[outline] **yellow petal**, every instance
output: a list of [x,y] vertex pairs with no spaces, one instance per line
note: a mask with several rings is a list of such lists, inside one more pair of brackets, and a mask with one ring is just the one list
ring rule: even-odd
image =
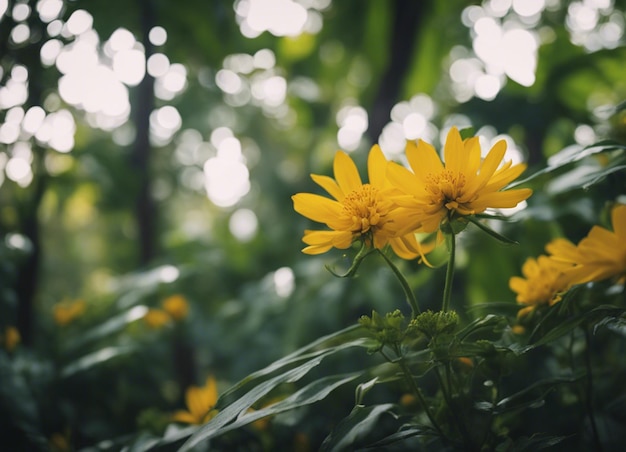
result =
[[190,424],[198,424],[200,423],[200,419],[196,418],[193,414],[190,413],[185,411],[179,410],[174,413],[172,417],[172,421]]
[[433,174],[438,174],[445,169],[439,155],[433,146],[419,139],[417,145],[411,142],[407,143],[405,153],[410,166],[415,175],[413,184],[416,185],[415,190],[419,190],[423,191],[423,186],[426,182],[428,177]]
[[444,146],[444,160],[446,169],[450,170],[453,172],[462,172],[467,166],[467,155],[459,132],[456,127],[452,127],[449,131]]
[[338,151],[335,155],[333,167],[334,171],[335,179],[337,182],[343,193],[348,194],[363,185],[356,166],[353,161],[345,152]]
[[351,232],[347,231],[314,231],[306,230],[303,238],[303,242],[310,246],[304,248],[301,252],[311,255],[315,255],[324,253],[335,247],[339,249],[346,249],[352,244],[353,236]]
[[311,174],[311,178],[320,186],[325,190],[338,201],[340,202],[344,199],[345,195],[335,180],[327,176]]
[[524,172],[526,168],[526,164],[518,164],[510,167],[510,161],[508,164],[498,169],[488,182],[483,189],[486,191],[493,191],[500,190],[518,177]]
[[576,263],[580,261],[580,254],[576,246],[568,240],[563,238],[557,238],[548,243],[545,248],[548,253],[550,254],[552,259],[562,262]]
[[515,207],[522,201],[530,197],[532,193],[532,189],[516,189],[500,192],[495,192],[483,194],[474,202],[471,203],[471,208],[477,213],[483,212],[487,208],[510,208]]
[[298,193],[300,194],[293,195],[292,198],[294,205],[294,210],[304,216],[314,221],[326,224],[338,218],[341,213],[342,208],[341,204],[336,201],[329,199],[319,195],[306,193]]
[[517,318],[520,318],[525,316],[530,313],[537,308],[535,307],[537,306],[530,306],[523,308],[518,311]]
[[404,167],[394,162],[390,162],[387,167],[387,177],[391,184],[395,186],[405,193],[416,196],[424,196],[424,191],[423,186],[418,180],[414,174]]
[[468,156],[468,166],[464,170],[465,174],[470,178],[475,177],[481,165],[481,151],[479,139],[478,137],[473,137],[464,141],[465,152]]
[[626,205],[620,204],[614,207],[611,212],[612,226],[615,233],[622,241],[626,241]]
[[190,386],[186,391],[185,396],[187,407],[190,413],[197,417],[202,416],[207,411],[201,399],[201,395],[202,389],[196,386]]
[[216,402],[217,402],[218,398],[217,384],[215,378],[211,376],[209,376],[206,381],[204,389],[205,402],[206,401],[208,406],[211,407],[215,406]]
[[318,231],[306,230],[302,241],[308,245],[315,245],[332,244],[337,242],[344,243],[347,237],[351,239],[352,235],[349,231]]
[[509,278],[509,286],[511,290],[517,293],[522,293],[526,291],[527,289],[528,284],[527,280],[517,276],[516,276]]
[[383,187],[385,184],[387,166],[388,162],[379,146],[376,144],[371,149],[368,156],[368,173],[369,183],[378,187]]
[[477,191],[483,188],[489,182],[501,163],[506,151],[506,141],[500,140],[491,149],[480,167],[480,172],[474,179],[470,181],[470,184],[467,188],[468,191]]

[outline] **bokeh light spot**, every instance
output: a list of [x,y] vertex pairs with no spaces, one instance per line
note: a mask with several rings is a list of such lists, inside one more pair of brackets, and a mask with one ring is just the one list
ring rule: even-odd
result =
[[231,216],[229,222],[229,229],[232,235],[238,240],[243,243],[246,243],[253,239],[258,229],[258,220],[256,215],[252,210],[243,208],[235,211]]
[[167,40],[167,32],[163,27],[159,26],[154,26],[149,32],[148,38],[151,43],[156,46],[160,46],[165,44]]

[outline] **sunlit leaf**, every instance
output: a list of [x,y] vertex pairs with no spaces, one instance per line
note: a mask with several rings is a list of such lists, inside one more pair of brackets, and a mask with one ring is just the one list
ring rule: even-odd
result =
[[241,427],[260,419],[314,403],[325,398],[333,391],[337,388],[356,379],[362,373],[359,372],[355,373],[325,377],[309,384],[290,396],[268,407],[250,412],[246,414],[239,415],[235,421],[227,425],[218,427],[218,422],[214,425],[208,424],[202,427],[198,432],[191,436],[187,442],[181,447],[180,452],[191,450],[197,445],[208,440],[213,437]]
[[131,323],[143,318],[148,311],[148,307],[140,305],[132,308],[118,315],[80,335],[72,339],[72,341],[68,343],[68,349],[72,349],[80,347],[92,342],[108,337],[121,331],[127,327]]
[[[265,368],[255,372],[244,378],[222,394],[218,400],[217,407],[220,411],[211,421],[200,428],[186,444],[186,449],[211,438],[233,428],[229,425],[238,418],[251,407],[279,385],[296,382],[321,363],[325,358],[347,349],[354,348],[367,348],[372,346],[371,339],[362,337],[365,330],[357,325],[355,325],[323,337],[271,364]],[[316,401],[324,393],[324,389],[312,384],[293,395],[294,399],[285,399],[277,409],[284,411],[292,408],[304,400]],[[192,431],[187,429],[171,435],[162,442],[160,446],[179,441],[183,438],[188,437]],[[339,379],[333,383],[327,382],[328,387],[336,387],[357,378],[358,374],[334,376],[328,378]],[[251,423],[256,419],[247,418]]]
[[180,451],[186,451],[211,438],[272,414],[275,414],[318,401],[324,398],[337,387],[353,380],[361,373],[327,377],[309,384],[288,398],[267,408],[255,411],[244,416],[242,413],[280,384],[297,381],[318,365],[325,356],[319,356],[318,358],[308,361],[302,365],[264,382],[254,388],[239,399],[230,404],[221,411],[207,424],[200,428],[183,446]]
[[617,150],[625,150],[626,146],[622,144],[608,140],[604,140],[586,147],[576,146],[571,146],[564,149],[560,152],[550,157],[547,165],[542,169],[521,180],[519,180],[509,185],[508,188],[511,188],[525,184],[539,176],[552,172],[565,166],[589,156],[600,154]]
[[95,367],[108,362],[112,360],[129,354],[137,350],[133,347],[125,346],[122,347],[118,346],[117,347],[111,346],[99,350],[82,357],[74,362],[69,364],[62,369],[61,374],[64,377],[68,377],[80,372],[90,370]]

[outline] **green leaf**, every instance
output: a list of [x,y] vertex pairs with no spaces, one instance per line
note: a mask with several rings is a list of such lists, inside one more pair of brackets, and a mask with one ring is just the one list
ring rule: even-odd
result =
[[462,140],[465,140],[474,136],[475,136],[475,129],[472,127],[465,127],[467,128],[460,129],[459,132],[460,135]]
[[480,229],[488,234],[488,235],[504,244],[518,244],[518,242],[512,239],[506,238],[508,237],[503,236],[487,226],[482,223],[472,216],[465,217]]
[[[322,355],[316,359],[307,362],[303,365],[260,384],[242,397],[221,411],[208,423],[203,426],[186,441],[181,448],[181,452],[190,450],[197,445],[214,437],[267,416],[283,412],[321,400],[336,388],[359,377],[360,372],[344,375],[326,377],[309,384],[286,399],[267,408],[261,409],[248,414],[242,414],[260,399],[280,384],[299,380],[310,370],[318,365],[326,355]],[[235,422],[229,423],[236,418]]]
[[378,376],[368,381],[358,385],[355,391],[355,405],[361,405],[363,401],[364,396],[379,382],[379,378]]
[[567,147],[550,158],[546,167],[521,180],[519,180],[507,186],[510,189],[525,184],[541,175],[549,173],[573,163],[591,155],[595,155],[620,149],[626,150],[626,145],[621,144],[610,140],[605,140],[582,148],[578,146],[573,146]]
[[[355,347],[367,348],[372,346],[372,340],[363,336],[365,330],[358,325],[354,325],[321,338],[306,346],[276,361],[265,368],[248,375],[221,395],[216,406],[220,411],[213,419],[198,430],[192,429],[184,429],[163,439],[158,446],[162,447],[192,435],[184,445],[187,449],[233,428],[229,424],[237,422],[239,417],[243,418],[250,415],[242,414],[280,384],[296,382],[321,363],[323,359],[344,350]],[[324,390],[311,383],[286,400],[293,402],[293,396],[299,404],[307,398],[312,402],[315,397],[320,397]],[[330,379],[325,383],[327,387],[335,387],[356,378],[359,374],[341,375],[327,378],[339,378],[333,384]],[[281,405],[273,405],[274,409],[292,409],[287,406],[288,401],[280,401]],[[249,416],[248,422],[256,420]]]
[[29,388],[25,378],[15,370],[6,354],[0,349],[0,435],[3,444],[8,445],[16,450],[46,450],[46,438],[40,430],[40,419],[36,400]]
[[303,360],[310,359],[330,351],[336,352],[353,346],[372,347],[376,342],[370,338],[365,337],[366,330],[359,325],[353,325],[318,339],[311,343],[274,362],[266,367],[247,376],[223,393],[220,398],[224,400],[229,396],[239,390],[244,386],[255,380],[260,379],[291,365],[301,362]]
[[120,346],[116,347],[112,346],[110,347],[106,347],[82,357],[70,364],[64,367],[61,372],[61,377],[68,377],[73,375],[76,373],[88,370],[99,365],[110,361],[121,356],[127,355],[135,351],[136,347]]
[[335,452],[355,450],[355,444],[361,439],[374,430],[378,424],[380,416],[385,414],[389,414],[395,417],[398,416],[391,411],[396,405],[388,404],[375,405],[367,407],[360,405],[355,406],[350,414],[339,423],[321,445],[320,451]]
[[602,181],[609,175],[618,172],[626,170],[626,165],[620,165],[612,167],[608,167],[601,171],[595,172],[593,179],[587,182],[583,183],[582,188],[585,190]]
[[100,325],[77,337],[68,344],[68,350],[74,350],[87,344],[105,338],[121,331],[129,324],[138,320],[145,316],[148,309],[146,306],[140,305],[132,308],[114,317]]
[[567,318],[560,322],[553,328],[549,330],[538,339],[534,340],[539,334],[542,328],[552,316],[551,314],[555,312],[560,307],[556,305],[543,320],[533,331],[529,340],[532,347],[536,347],[544,345],[557,339],[570,332],[574,329],[583,324],[591,324],[606,317],[618,317],[624,313],[624,309],[609,305],[601,305],[587,312],[571,317]]
[[460,331],[457,334],[457,338],[462,341],[466,339],[470,336],[480,331],[486,330],[490,332],[495,331],[504,326],[507,322],[506,317],[490,314],[483,317],[476,319]]
[[495,448],[496,452],[533,452],[535,451],[553,447],[568,438],[563,436],[554,436],[542,434],[535,434],[530,437],[520,437],[514,441],[507,437],[506,443],[502,443]]
[[240,414],[234,422],[220,428],[211,427],[211,422],[190,437],[187,442],[181,447],[180,451],[184,451],[189,450],[204,441],[227,432],[244,426],[260,419],[314,403],[327,397],[332,391],[341,386],[352,381],[361,375],[361,371],[349,374],[329,376],[315,381],[309,384],[287,398],[267,407],[244,414]]
[[538,407],[545,402],[545,397],[558,385],[566,383],[568,384],[577,382],[584,377],[585,373],[582,370],[569,377],[556,377],[539,381],[532,384],[518,392],[502,399],[493,407],[494,414],[500,414],[513,411],[519,411],[528,408]]
[[[445,450],[445,446],[441,443],[440,435],[432,427],[426,426],[405,426],[400,430],[368,446],[368,450],[387,450],[391,448],[393,450],[399,450],[392,447],[396,443],[401,443],[410,438],[418,436],[424,437],[428,437],[428,442],[423,443],[424,450]],[[421,441],[425,441],[423,437]]]

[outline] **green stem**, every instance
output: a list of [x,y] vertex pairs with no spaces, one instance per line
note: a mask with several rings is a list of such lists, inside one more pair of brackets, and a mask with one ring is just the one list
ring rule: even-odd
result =
[[393,272],[399,281],[405,293],[407,300],[412,312],[412,318],[414,318],[421,313],[417,300],[413,291],[412,291],[408,282],[402,273],[398,268],[385,254],[382,250],[378,249],[379,252]]
[[602,443],[601,443],[598,430],[593,407],[593,381],[591,361],[591,357],[590,344],[591,340],[590,336],[589,329],[586,325],[583,325],[585,336],[586,345],[585,350],[584,357],[587,374],[587,384],[585,401],[588,414],[590,419],[590,423],[592,428],[593,438],[595,445],[595,450],[599,452],[603,451]]
[[452,285],[454,274],[455,257],[456,249],[456,242],[454,233],[445,234],[449,251],[449,257],[446,270],[446,274],[443,298],[442,311],[445,312],[449,310],[452,290]]
[[457,408],[452,398],[452,386],[450,376],[449,362],[444,365],[445,379],[445,383],[438,366],[435,369],[435,373],[445,401],[451,415],[453,422],[464,441],[467,446],[471,443],[466,429],[465,428],[464,424],[458,415]]
[[403,357],[401,357],[397,362],[401,369],[412,391],[417,398],[420,404],[423,408],[426,415],[433,426],[437,431],[445,443],[446,437],[443,431],[436,421],[428,406],[426,401],[423,396],[412,375]]
[[333,269],[328,266],[325,267],[329,272],[335,276],[340,278],[344,278],[353,277],[356,273],[359,267],[362,262],[373,250],[368,247],[366,242],[363,241],[359,250],[354,258],[352,263],[350,267],[345,274],[340,274],[336,273]]

